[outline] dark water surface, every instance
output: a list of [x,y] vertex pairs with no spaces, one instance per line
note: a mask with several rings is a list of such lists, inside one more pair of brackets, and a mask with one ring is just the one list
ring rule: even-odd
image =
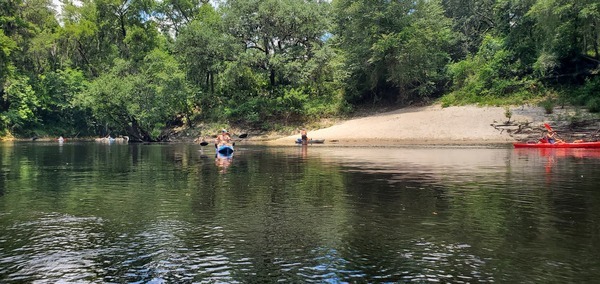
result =
[[271,148],[255,146],[240,146],[233,159],[215,160],[214,149],[189,144],[121,145],[114,144],[21,142],[0,144],[0,283],[7,283],[256,283],[432,282],[569,283],[590,283],[600,278],[600,150],[518,150],[503,146],[475,147],[405,147],[393,148],[295,147]]

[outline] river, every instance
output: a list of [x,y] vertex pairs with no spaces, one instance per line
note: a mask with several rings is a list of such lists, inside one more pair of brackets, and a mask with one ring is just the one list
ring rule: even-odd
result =
[[238,145],[233,157],[217,157],[213,148],[190,144],[123,144],[27,142],[3,142],[0,146],[0,282],[5,283],[216,283],[273,283],[418,282],[583,283],[595,281],[600,275],[600,151],[569,149],[514,149],[505,145],[471,146],[331,147],[320,145],[277,147]]

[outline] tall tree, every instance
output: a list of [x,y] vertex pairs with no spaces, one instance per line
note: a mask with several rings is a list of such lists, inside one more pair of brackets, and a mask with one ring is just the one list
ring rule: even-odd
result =
[[466,55],[476,53],[485,35],[497,27],[494,10],[494,7],[497,0],[443,0],[442,3],[444,7],[446,16],[452,19],[453,23],[453,28],[459,36],[459,48],[455,56],[463,58]]
[[181,30],[191,23],[197,16],[199,9],[205,5],[209,5],[207,0],[166,0],[164,1],[158,1],[153,17],[156,19],[162,31],[171,34],[175,37],[178,37]]
[[88,76],[96,77],[111,66],[113,60],[117,58],[131,58],[136,61],[141,61],[147,53],[151,51],[161,43],[156,24],[151,17],[153,9],[153,2],[148,0],[83,0],[79,6],[69,2],[65,3],[63,14],[64,30],[61,36],[62,50],[72,60],[75,67],[85,71]]
[[46,125],[45,130],[58,134],[70,136],[85,135],[93,135],[95,130],[93,127],[93,121],[90,114],[75,104],[75,99],[77,95],[85,91],[88,83],[82,71],[69,68],[52,71],[41,74],[35,87],[41,106],[38,115],[39,119]]
[[48,59],[51,55],[49,46],[52,42],[52,34],[58,26],[54,13],[50,6],[49,0],[33,0],[27,1],[14,0],[10,1],[1,1],[0,6],[0,68],[0,118],[1,122],[0,131],[8,130],[27,130],[34,126],[38,118],[36,113],[40,105],[40,101],[32,85],[38,74],[52,67]]
[[209,4],[204,4],[200,9],[196,19],[192,21],[189,25],[182,29],[176,40],[175,47],[175,51],[178,55],[182,63],[185,67],[190,81],[199,86],[205,91],[214,93],[215,77],[223,67],[225,60],[230,60],[233,56],[233,38],[229,36],[223,30],[221,17],[213,7]]
[[274,87],[279,84],[289,84],[292,80],[288,77],[294,75],[298,70],[292,63],[302,62],[312,58],[315,47],[322,45],[322,38],[329,28],[327,16],[328,3],[318,1],[285,0],[231,0],[226,2],[225,11],[225,24],[229,28],[229,32],[243,44],[247,52],[256,59],[254,68],[261,70],[268,78],[270,87]]
[[12,73],[14,69],[14,65],[12,63],[10,59],[11,52],[16,49],[17,45],[11,38],[5,35],[3,29],[0,29],[0,96],[4,95],[4,85],[8,78]]
[[339,0],[334,2],[337,16],[336,32],[340,49],[344,50],[351,75],[348,83],[350,99],[356,102],[386,98],[402,102],[408,101],[415,96],[430,96],[436,89],[436,84],[441,80],[444,67],[449,60],[449,50],[454,37],[451,30],[451,22],[444,16],[439,1],[359,1]]
[[166,122],[187,109],[189,105],[188,96],[190,93],[183,74],[173,56],[160,49],[156,49],[145,56],[141,64],[134,64],[133,62],[120,59],[116,60],[114,65],[109,72],[103,74],[91,83],[87,91],[78,95],[77,102],[79,106],[90,110],[101,125],[105,125],[116,132],[125,132],[135,141],[153,141],[160,140],[160,129],[165,126]]
[[[576,70],[581,68],[583,64],[589,64],[598,65],[598,45],[600,41],[599,34],[600,30],[599,26],[600,6],[596,1],[539,0],[531,8],[528,15],[535,19],[538,44],[537,50],[540,58],[555,58],[555,63],[551,65],[568,70],[567,72],[577,72]],[[596,60],[589,60],[588,51]],[[582,56],[584,60],[588,60],[587,63],[581,62]]]
[[320,53],[330,35],[331,27],[331,16],[330,3],[326,1],[285,0],[281,1],[273,0],[231,0],[221,6],[226,31],[235,39],[234,56],[227,60],[217,87],[222,94],[219,98],[227,117],[242,119],[250,123],[261,124],[268,119],[296,117],[299,112],[306,113],[303,106],[306,101],[321,101],[316,95],[331,97],[333,93],[324,92],[325,88],[318,90],[310,86],[319,79],[313,76],[327,74],[327,72],[318,73],[318,68],[327,66],[333,52]]

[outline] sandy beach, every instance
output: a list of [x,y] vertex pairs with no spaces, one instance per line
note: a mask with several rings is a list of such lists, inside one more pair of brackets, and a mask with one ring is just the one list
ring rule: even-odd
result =
[[[319,129],[308,129],[308,137],[314,139],[325,139],[325,144],[365,146],[415,144],[476,144],[511,143],[518,140],[508,132],[494,127],[493,125],[502,124],[508,120],[505,108],[497,107],[458,106],[443,108],[439,105],[421,107],[410,107],[360,118],[346,120],[327,128]],[[510,107],[511,114],[511,121],[521,123],[529,123],[533,126],[552,121],[555,117],[569,111],[564,109],[557,109],[553,114],[547,115],[541,107],[526,106]],[[275,139],[266,142],[271,145],[290,145],[301,136],[295,134]]]

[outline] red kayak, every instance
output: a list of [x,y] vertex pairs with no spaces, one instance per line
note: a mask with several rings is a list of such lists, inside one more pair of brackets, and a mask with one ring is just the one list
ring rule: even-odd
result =
[[600,148],[600,142],[580,142],[576,143],[515,143],[513,144],[515,148]]

